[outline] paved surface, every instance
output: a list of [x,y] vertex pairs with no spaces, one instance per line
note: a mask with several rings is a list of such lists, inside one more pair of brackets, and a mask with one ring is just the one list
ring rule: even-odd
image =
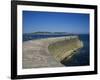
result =
[[64,40],[65,38],[66,37],[62,37],[58,38],[50,38],[46,39],[36,40],[27,41],[23,42],[23,46],[22,61],[22,67],[26,69],[27,68],[35,68],[50,67],[63,67],[64,65],[59,62],[61,61],[57,61],[54,57],[48,50],[48,46],[53,43],[60,40]]
[[23,62],[22,66],[23,64],[23,68],[31,68],[46,67],[59,67],[64,66],[59,62],[57,62],[49,52],[48,49],[48,45],[51,44],[47,41],[49,40],[34,40],[32,41],[27,41],[23,43],[23,53],[22,57],[23,55],[22,61],[23,59],[22,64]]

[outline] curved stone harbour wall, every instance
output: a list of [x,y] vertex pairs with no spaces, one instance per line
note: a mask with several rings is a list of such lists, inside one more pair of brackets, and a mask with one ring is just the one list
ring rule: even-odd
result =
[[31,68],[35,68],[50,67],[61,67],[65,65],[61,64],[61,61],[65,58],[69,56],[76,50],[82,47],[83,45],[82,43],[77,36],[64,36],[66,37],[61,37],[49,38],[34,40],[27,41],[23,42],[23,45],[22,49],[23,47],[22,58],[22,66],[24,69]]
[[54,43],[50,44],[48,48],[50,52],[54,57],[57,61],[61,61],[67,57],[68,57],[73,54],[75,53],[72,53],[78,49],[83,47],[83,45],[82,40],[81,42],[77,36],[73,36],[75,37],[71,37],[68,39],[65,38],[64,40],[61,40]]

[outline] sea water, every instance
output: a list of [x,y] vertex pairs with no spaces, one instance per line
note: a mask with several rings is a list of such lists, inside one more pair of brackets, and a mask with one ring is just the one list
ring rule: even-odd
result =
[[75,55],[71,55],[73,56],[69,59],[65,59],[61,62],[66,66],[85,66],[90,64],[89,61],[90,63],[89,58],[90,53],[89,49],[90,45],[89,47],[89,35],[87,34],[83,34],[85,35],[82,34],[80,35],[79,36],[80,40],[82,40],[84,46],[82,46],[84,47],[80,49],[73,54]]

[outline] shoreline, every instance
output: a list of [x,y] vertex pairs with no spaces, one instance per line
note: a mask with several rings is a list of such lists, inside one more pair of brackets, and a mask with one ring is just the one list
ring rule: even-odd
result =
[[[61,57],[61,59],[58,59],[54,56],[56,55],[54,55],[50,52],[49,47],[50,45],[54,45],[56,43],[58,44],[59,42],[62,43],[65,41],[66,41],[70,40],[69,41],[73,39],[73,42],[75,38],[77,42],[78,39],[79,43],[78,46],[82,47],[83,46],[81,42],[77,36],[64,36],[66,37],[62,37],[48,38],[35,40],[31,40],[23,42],[23,51],[22,56],[23,54],[22,61],[23,64],[22,65],[24,69],[31,68],[47,67],[62,67],[65,65],[61,64],[61,60],[68,56],[67,54],[71,54],[73,51],[74,50],[70,51],[69,52],[69,53],[65,51],[67,53],[63,53]],[[62,48],[61,45],[60,48]],[[79,49],[79,47],[78,47],[77,48]]]

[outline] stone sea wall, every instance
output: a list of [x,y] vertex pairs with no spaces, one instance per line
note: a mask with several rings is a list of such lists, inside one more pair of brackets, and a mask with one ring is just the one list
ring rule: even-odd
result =
[[74,51],[78,50],[78,49],[83,47],[83,43],[82,42],[78,37],[79,36],[72,36],[70,37],[69,37],[59,41],[57,41],[49,45],[49,47],[48,47],[50,52],[54,57],[57,61],[61,61],[67,57],[68,57],[73,54],[74,54]]
[[68,57],[72,54],[74,54],[73,52],[77,50],[78,49],[83,47],[83,43],[82,42],[78,37],[79,36],[64,36],[66,37],[61,37],[49,38],[34,40],[27,41],[23,42],[22,50],[23,48],[22,57],[22,66],[24,69],[35,68],[50,67],[62,67],[65,65],[61,64],[61,62],[64,58]]

